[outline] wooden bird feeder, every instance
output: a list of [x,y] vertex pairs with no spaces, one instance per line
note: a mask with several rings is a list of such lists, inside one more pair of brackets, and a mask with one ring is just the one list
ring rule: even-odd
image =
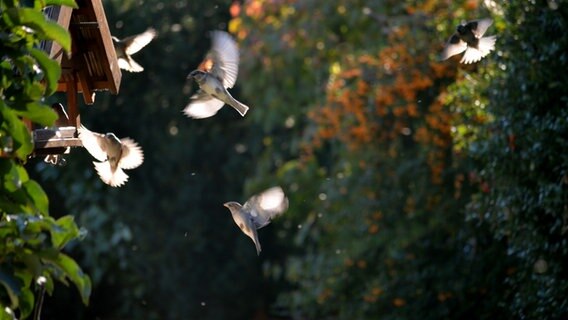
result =
[[60,64],[62,71],[58,84],[57,92],[66,92],[68,120],[59,119],[56,127],[49,129],[37,129],[33,131],[35,154],[61,154],[70,147],[83,146],[77,136],[77,130],[81,124],[77,96],[80,92],[86,105],[91,105],[95,102],[95,91],[109,91],[113,94],[118,94],[121,78],[121,74],[103,6],[101,0],[77,0],[78,9],[62,6],[53,6],[46,8],[44,12],[47,17],[67,29],[70,33],[72,46],[71,52],[68,56],[57,43],[50,41],[42,42],[42,49],[46,51],[52,59],[56,60]]

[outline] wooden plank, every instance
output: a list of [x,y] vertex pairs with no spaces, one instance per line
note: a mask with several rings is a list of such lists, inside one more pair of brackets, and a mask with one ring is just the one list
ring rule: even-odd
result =
[[46,141],[51,139],[55,137],[56,138],[66,139],[69,138],[75,138],[75,134],[77,130],[74,126],[69,126],[65,127],[61,127],[54,129],[35,129],[33,132],[34,141]]
[[102,48],[105,59],[108,64],[108,68],[104,68],[108,79],[109,79],[110,91],[114,94],[118,94],[122,74],[119,66],[111,36],[110,30],[107,21],[102,2],[102,0],[94,0],[90,1],[85,1],[92,6],[96,19],[99,24],[99,29],[103,48]]
[[[65,6],[58,6],[58,14],[56,22],[61,26],[67,30],[68,30],[73,10],[73,8]],[[60,65],[64,52],[64,51],[60,45],[56,41],[52,41],[51,49],[49,53],[50,58],[55,59]]]
[[[66,6],[49,6],[44,10],[44,14],[48,19],[57,23],[64,28],[68,29],[73,10],[74,9]],[[45,40],[41,42],[40,46],[48,55],[52,59],[56,61],[61,65],[61,60],[65,52],[62,48],[57,42]]]
[[81,142],[76,136],[76,127],[62,127],[55,129],[37,129],[33,131],[33,135],[34,145],[36,150],[52,148],[78,147],[83,146]]
[[[108,81],[98,80],[93,81],[92,78],[90,82],[92,92],[93,91],[108,91]],[[68,84],[65,82],[59,82],[57,87],[57,91],[60,92],[67,92],[68,90]],[[80,82],[76,84],[76,88],[78,92],[82,92],[82,86]]]
[[54,154],[65,154],[69,153],[69,147],[56,147],[52,148],[49,148],[35,149],[32,156],[56,155]]
[[67,84],[67,102],[68,112],[70,123],[74,124],[78,128],[81,126],[80,117],[78,109],[77,100],[77,92],[75,76],[72,75],[70,80]]
[[46,149],[51,148],[57,148],[78,147],[82,147],[82,144],[79,138],[74,138],[62,139],[58,138],[54,138],[52,139],[43,141],[39,141],[34,144],[36,150]]
[[82,64],[84,67],[80,69],[77,73],[81,89],[85,104],[90,105],[94,104],[95,97],[95,93],[93,92],[90,84],[89,77],[87,77],[86,65]]

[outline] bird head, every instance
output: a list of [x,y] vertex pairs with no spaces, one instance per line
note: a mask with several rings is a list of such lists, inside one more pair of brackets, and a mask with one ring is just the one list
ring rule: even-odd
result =
[[457,32],[461,35],[465,35],[468,31],[468,29],[466,25],[464,24],[459,24],[457,28]]
[[198,70],[194,70],[188,75],[187,79],[192,79],[192,78],[199,82],[200,82],[205,78],[206,74],[204,71]]
[[106,133],[105,136],[106,139],[113,142],[118,142],[120,145],[120,140],[118,139],[114,133]]
[[237,203],[238,202],[230,201],[232,202],[227,202],[223,204],[226,208],[228,208],[231,212],[232,213],[238,212],[241,207],[242,207],[241,204]]

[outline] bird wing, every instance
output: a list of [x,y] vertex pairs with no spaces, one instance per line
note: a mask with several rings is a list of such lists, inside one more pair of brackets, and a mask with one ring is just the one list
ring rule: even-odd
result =
[[281,187],[273,187],[257,195],[252,196],[243,206],[243,210],[250,212],[252,220],[257,229],[261,228],[269,224],[272,218],[281,214],[288,209],[288,201]]
[[469,27],[477,38],[481,38],[485,33],[492,23],[492,19],[487,18],[485,19],[475,20],[471,21],[466,24],[466,27]]
[[119,68],[131,72],[140,72],[144,70],[144,68],[135,61],[129,56],[127,56],[123,58],[118,58],[118,60]]
[[107,161],[107,142],[105,136],[102,134],[90,131],[86,127],[82,126],[78,130],[78,137],[81,141],[83,146],[93,157],[99,161]]
[[128,55],[132,55],[140,50],[148,44],[156,37],[157,33],[153,28],[150,28],[143,33],[127,37],[121,40],[125,46],[125,51]]
[[467,48],[467,43],[461,40],[458,34],[453,34],[450,38],[446,44],[441,58],[443,60],[445,60],[452,56],[460,53],[466,50]]
[[121,145],[122,151],[121,158],[118,165],[120,168],[127,169],[133,169],[139,166],[143,163],[144,157],[143,152],[140,146],[133,140],[129,138],[122,138],[121,141]]
[[214,31],[212,34],[212,47],[203,61],[197,69],[211,73],[214,76],[222,81],[225,88],[232,88],[236,81],[238,73],[239,55],[238,47],[235,41],[228,33],[221,31]]
[[199,91],[190,98],[190,103],[185,107],[183,111],[185,115],[191,118],[199,119],[206,118],[210,117],[216,114],[223,106],[225,102],[212,97],[200,89]]

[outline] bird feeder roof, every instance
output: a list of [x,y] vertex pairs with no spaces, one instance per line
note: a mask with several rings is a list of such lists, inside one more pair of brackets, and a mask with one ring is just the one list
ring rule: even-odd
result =
[[57,43],[46,43],[45,48],[51,58],[56,60],[61,64],[62,74],[59,80],[58,91],[70,93],[82,92],[85,104],[94,104],[94,91],[109,91],[114,94],[118,94],[121,78],[121,74],[103,6],[101,0],[77,0],[79,8],[75,9],[63,6],[54,6],[47,8],[45,13],[53,20],[69,30],[72,40],[72,52],[67,56]]

